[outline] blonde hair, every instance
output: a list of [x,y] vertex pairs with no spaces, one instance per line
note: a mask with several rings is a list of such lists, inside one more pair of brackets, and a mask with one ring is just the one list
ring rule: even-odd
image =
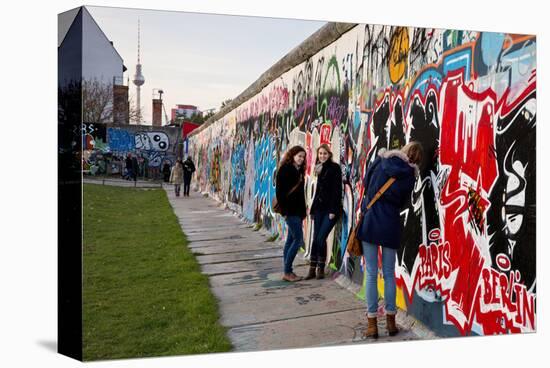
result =
[[415,141],[411,141],[401,149],[402,152],[406,154],[409,160],[409,162],[418,165],[419,167],[423,159],[424,151],[422,146],[420,142]]

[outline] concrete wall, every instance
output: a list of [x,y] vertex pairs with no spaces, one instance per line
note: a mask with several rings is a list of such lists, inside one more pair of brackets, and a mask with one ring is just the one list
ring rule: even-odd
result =
[[[307,152],[306,202],[311,206],[316,184],[312,173],[315,149],[322,143],[329,143],[342,170],[344,214],[327,242],[330,268],[345,275],[360,288],[358,295],[364,298],[364,276],[362,259],[349,256],[345,251],[349,231],[355,220],[363,192],[362,179],[367,167],[381,148],[397,148],[414,139],[424,144],[427,158],[409,203],[402,213],[404,232],[396,266],[398,285],[398,304],[440,334],[446,336],[526,332],[535,330],[536,270],[535,266],[536,172],[536,37],[484,32],[364,25],[349,26],[329,43],[315,42],[327,28],[342,29],[342,25],[330,24],[284,58],[287,68],[268,71],[231,104],[190,136],[190,152],[197,165],[197,178],[200,189],[225,202],[249,220],[257,222],[284,239],[288,233],[283,219],[271,210],[277,164],[286,149],[296,144],[304,146]],[[309,218],[304,221],[305,257],[309,256],[313,224]]]
[[[122,174],[120,167],[112,167],[108,165],[121,165],[124,170],[123,162],[121,163],[129,152],[136,156],[143,170],[139,176],[156,179],[160,178],[162,165],[166,160],[172,165],[178,157],[182,157],[183,144],[181,136],[181,127],[160,127],[129,125],[125,126],[106,124],[82,124],[82,140],[84,163],[84,170],[89,170],[95,165],[102,168],[96,174]],[[91,171],[92,175],[96,173],[95,169]]]
[[111,152],[120,155],[124,155],[128,153],[133,153],[147,157],[150,167],[159,167],[165,159],[174,164],[178,155],[178,151],[181,141],[181,130],[177,127],[128,126],[122,128],[112,127],[107,127],[107,143]]

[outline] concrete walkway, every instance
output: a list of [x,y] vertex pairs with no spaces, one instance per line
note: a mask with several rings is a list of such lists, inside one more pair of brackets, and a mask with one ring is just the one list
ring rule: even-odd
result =
[[[201,266],[203,273],[209,276],[211,289],[219,301],[222,325],[227,326],[229,336],[236,351],[245,351],[309,347],[356,343],[372,343],[372,340],[361,340],[362,330],[366,328],[366,322],[364,302],[359,300],[349,291],[330,279],[304,281],[293,283],[281,282],[282,258],[282,243],[268,241],[268,234],[254,230],[253,226],[244,222],[236,215],[213,200],[193,191],[190,197],[175,197],[172,187],[165,185],[169,201],[189,242],[188,246],[192,250]],[[379,318],[379,342],[425,339],[435,337],[432,333],[401,310],[396,318],[402,332],[393,337],[389,337],[385,328],[385,318]],[[305,275],[308,267],[299,253],[294,263],[297,275]]]

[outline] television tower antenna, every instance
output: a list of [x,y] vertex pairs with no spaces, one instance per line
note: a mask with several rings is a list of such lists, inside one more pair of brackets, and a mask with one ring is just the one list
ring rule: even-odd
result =
[[141,106],[140,98],[141,86],[145,83],[145,79],[142,73],[142,65],[140,59],[140,21],[138,17],[138,38],[137,59],[136,72],[134,76],[133,82],[137,88],[137,95],[136,99],[137,107],[137,121],[138,125],[141,124],[142,119]]

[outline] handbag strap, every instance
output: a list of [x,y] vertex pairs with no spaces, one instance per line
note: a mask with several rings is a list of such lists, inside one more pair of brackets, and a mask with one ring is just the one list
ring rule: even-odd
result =
[[301,183],[302,181],[302,177],[300,174],[300,178],[298,182],[289,192],[286,196],[287,197],[291,196],[289,195],[291,194],[296,190]]
[[376,202],[384,193],[395,181],[396,179],[392,177],[388,179],[388,180],[381,188],[376,194],[367,206],[367,210],[371,208]]
[[[383,194],[395,181],[396,179],[392,177],[386,182],[376,194],[367,206],[367,210],[371,208],[375,203]],[[362,211],[359,218],[355,228],[355,232],[358,233],[365,214]]]

